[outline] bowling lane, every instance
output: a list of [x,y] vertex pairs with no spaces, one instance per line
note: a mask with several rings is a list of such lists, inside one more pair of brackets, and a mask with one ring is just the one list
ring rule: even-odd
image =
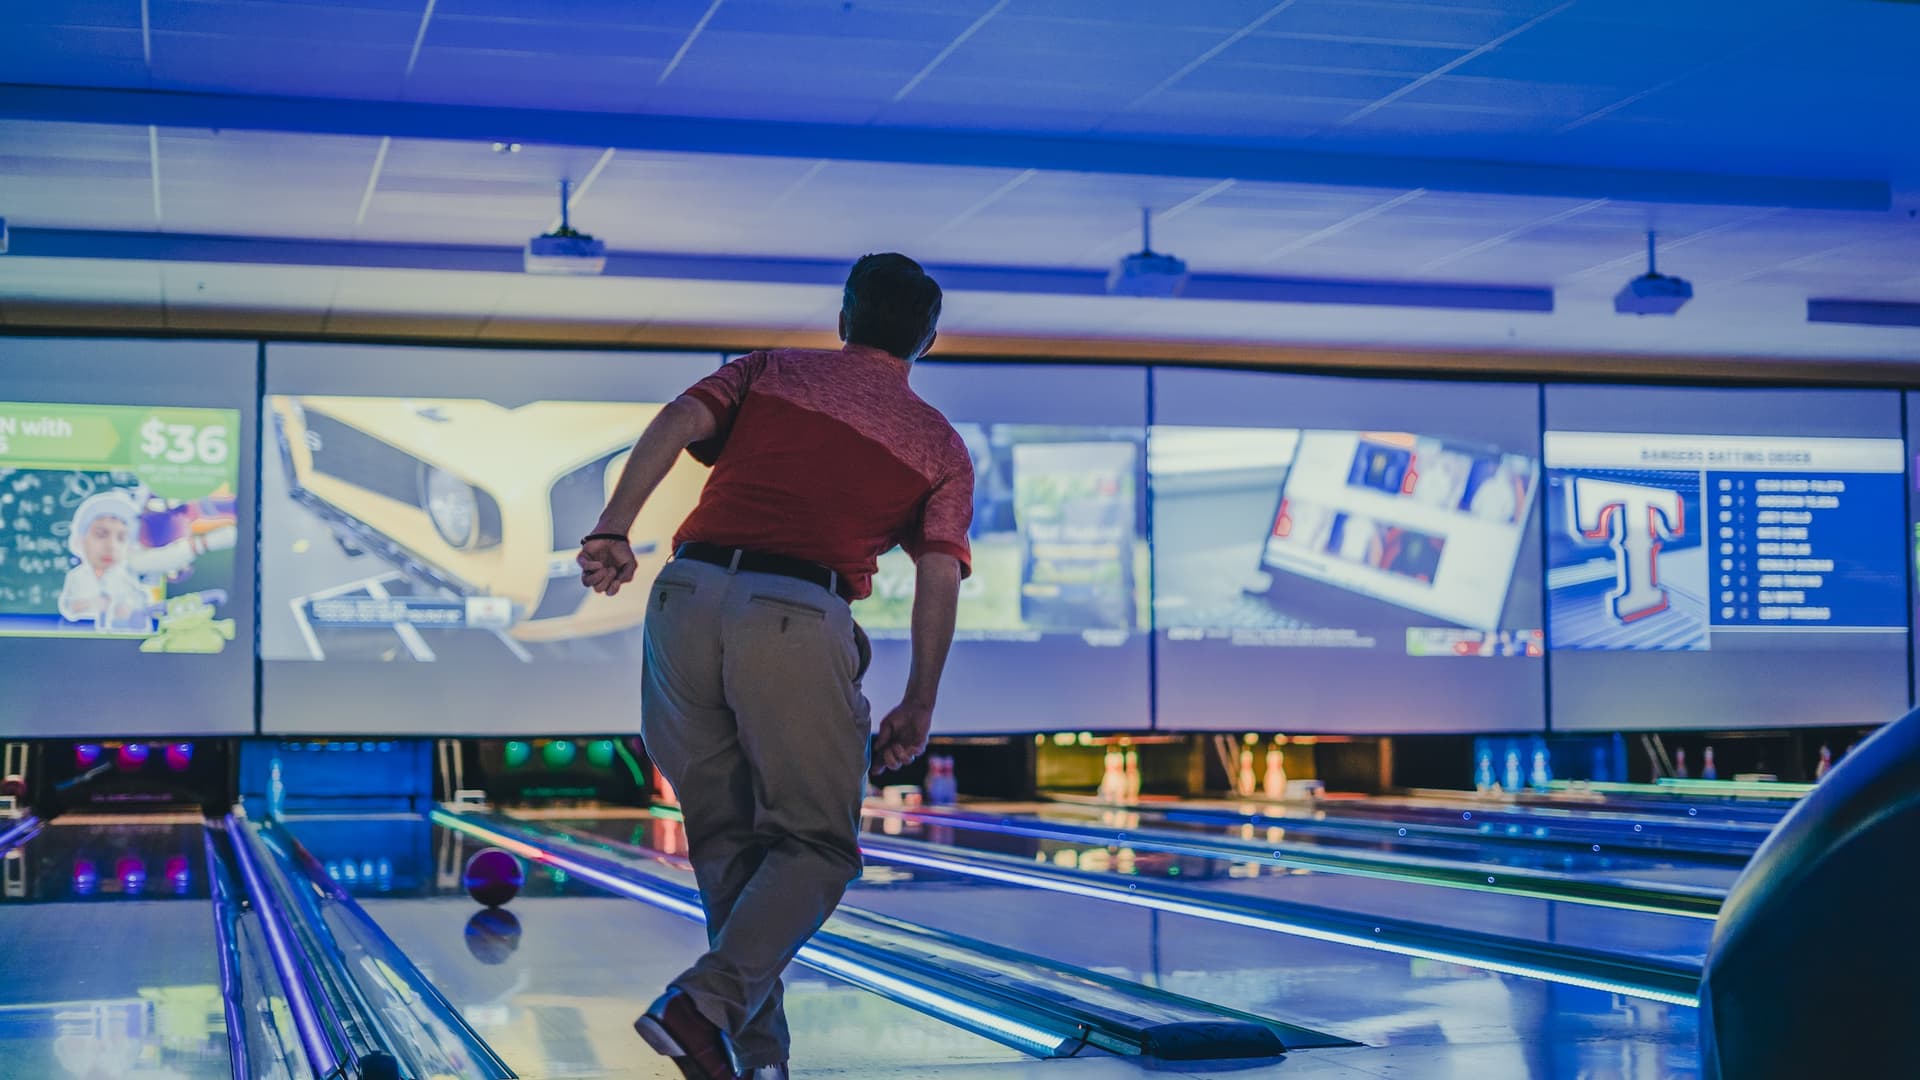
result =
[[[524,1078],[678,1078],[672,1065],[648,1052],[630,1028],[635,1015],[706,945],[701,926],[626,898],[607,895],[559,872],[536,867],[520,895],[504,908],[490,913],[474,903],[459,886],[459,872],[474,842],[421,821],[414,827],[382,826],[373,845],[295,825],[295,831],[324,863],[372,865],[377,873],[350,886],[370,915],[435,983],[482,1037]],[[937,1066],[1025,1062],[1018,1053],[804,968],[795,968],[787,985],[796,1059],[814,1070],[851,1070],[883,1062],[903,1075]],[[406,859],[430,847],[433,861],[416,873]],[[391,874],[380,875],[377,848],[392,862]]]
[[0,1077],[150,1077],[171,1080],[222,1080],[232,1076],[220,986],[214,917],[207,887],[201,824],[195,818],[160,822],[65,819],[5,858],[5,892],[0,909],[0,1038]]
[[1505,799],[1489,800],[1464,792],[1427,791],[1401,796],[1376,796],[1352,800],[1334,800],[1335,806],[1351,802],[1369,810],[1386,812],[1421,809],[1461,810],[1488,809],[1519,815],[1555,818],[1566,816],[1627,823],[1656,824],[1683,823],[1689,826],[1727,825],[1742,833],[1771,828],[1791,806],[1779,805],[1747,805],[1716,799],[1651,800],[1610,797],[1579,799],[1562,795],[1537,795],[1526,793]]
[[[870,866],[856,892],[875,883],[922,882],[962,885],[969,880],[966,874],[887,862],[874,846],[931,841],[933,854],[979,852],[1124,881],[1147,879],[1260,900],[1299,904],[1549,944],[1567,945],[1697,964],[1703,963],[1713,924],[1710,920],[1538,899],[1532,897],[1277,867],[1243,860],[1177,855],[1089,843],[1082,844],[869,818]],[[642,816],[612,815],[548,823],[645,848],[679,850],[674,822]],[[903,918],[914,918],[908,911],[888,911]]]
[[1259,820],[1217,810],[1222,804],[1210,804],[1205,808],[1172,802],[1120,807],[1050,802],[1026,804],[968,804],[966,812],[987,817],[1068,825],[1160,831],[1187,841],[1212,839],[1232,844],[1279,844],[1289,848],[1384,852],[1463,865],[1536,869],[1619,885],[1631,882],[1670,883],[1726,890],[1737,879],[1741,866],[1723,861],[1699,862],[1682,855],[1602,847],[1531,843],[1523,835],[1501,835],[1496,842],[1481,842],[1466,834],[1445,836],[1410,828],[1403,837],[1396,827],[1373,821],[1344,822],[1336,818],[1319,818],[1301,807],[1288,817],[1263,807]]
[[[1288,1061],[1339,1063],[1369,1075],[1544,1077],[1583,1076],[1686,1078],[1697,1076],[1693,1009],[1119,905],[1097,900],[872,861],[848,895],[846,904],[1368,1043],[1364,1048],[1304,1051]],[[610,814],[545,822],[618,841],[671,850],[675,831],[667,821]],[[1426,889],[1424,897],[1403,894],[1388,903],[1397,914],[1442,925],[1484,918],[1470,914],[1485,894]],[[1536,914],[1524,927],[1512,913],[1487,920],[1513,933],[1533,929],[1537,940],[1596,940],[1611,930],[1590,925],[1558,934],[1551,922],[1570,906],[1531,901]],[[1384,882],[1357,881],[1349,895],[1365,898]],[[1630,951],[1632,938],[1606,944]]]
[[[1639,814],[1774,825],[1798,804],[1799,794],[1749,798],[1735,795],[1692,794],[1684,788],[1673,793],[1623,794],[1577,789],[1567,789],[1543,795],[1523,794],[1515,800],[1519,805],[1576,810],[1590,809]],[[1439,793],[1452,801],[1460,797],[1452,793]],[[1420,792],[1422,798],[1432,793]]]
[[[874,864],[846,903],[1038,954],[1250,1012],[1308,1026],[1368,1044],[1358,1048],[1301,1052],[1289,1061],[1337,1062],[1372,1075],[1419,1076],[1690,1078],[1698,1076],[1693,1009],[1297,937],[1284,936],[1099,901]],[[1481,897],[1467,893],[1460,906],[1476,904]]]

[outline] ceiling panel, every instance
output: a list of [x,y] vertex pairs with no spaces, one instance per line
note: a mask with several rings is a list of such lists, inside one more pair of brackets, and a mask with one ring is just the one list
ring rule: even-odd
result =
[[[14,11],[0,43],[0,79],[937,128],[1154,140],[1216,142],[1299,150],[1621,168],[1879,178],[1920,199],[1920,146],[1904,103],[1920,99],[1920,4],[1611,0],[1564,6],[1556,0],[855,0],[577,0],[564,6],[476,0],[426,0],[150,0],[152,68],[144,57],[138,0],[49,0]],[[933,263],[1099,268],[1136,247],[1139,208],[1156,213],[1155,247],[1185,257],[1196,271],[1537,284],[1560,289],[1561,312],[1541,318],[1047,297],[954,297],[956,330],[1416,342],[1639,349],[1908,350],[1913,333],[1805,327],[1803,301],[1811,293],[1920,301],[1920,222],[1908,217],[1431,192],[1387,207],[1408,192],[1209,179],[833,162],[831,143],[792,159],[619,151],[601,165],[605,148],[544,146],[534,121],[520,153],[495,153],[490,141],[338,138],[161,129],[150,154],[148,128],[0,121],[0,212],[12,226],[516,247],[555,219],[559,180],[588,181],[574,220],[618,249],[847,261],[865,250],[902,249]],[[0,314],[101,303],[188,310],[207,327],[234,311],[295,310],[333,325],[370,326],[412,312],[492,336],[579,321],[598,335],[627,335],[652,322],[793,326],[830,317],[834,289],[621,281],[557,283],[512,275],[246,267],[182,293],[194,270],[0,257]],[[1663,268],[1694,278],[1702,295],[1675,320],[1615,320],[1608,298],[1642,263],[1646,230],[1659,231]]]
[[[525,22],[548,21],[573,25],[586,34],[605,26],[650,27],[682,31],[691,31],[710,6],[712,0],[647,0],[643,4],[627,0],[568,0],[564,7],[533,5],[521,0],[437,0],[435,18],[487,18]],[[422,0],[381,0],[386,3],[409,6],[417,13],[424,7]]]
[[1183,0],[1179,3],[1117,3],[1110,0],[1011,0],[1006,10],[1010,16],[1070,20],[1120,25],[1209,30],[1222,34],[1240,30],[1281,5],[1275,0]]
[[[246,37],[155,32],[153,38],[152,82],[164,88],[290,96],[392,98],[403,92],[405,66],[411,47],[406,43],[335,43],[324,49],[324,63],[296,38],[259,39]],[[288,53],[308,58],[290,63]]]
[[1500,10],[1484,6],[1458,6],[1443,4],[1364,2],[1360,0],[1299,0],[1257,31],[1261,34],[1306,35],[1336,40],[1381,41],[1474,49],[1524,25],[1534,14],[1525,10]]
[[228,39],[277,40],[287,43],[374,44],[410,46],[420,21],[418,11],[385,10],[357,5],[311,5],[253,2],[249,0],[144,0],[153,32]]

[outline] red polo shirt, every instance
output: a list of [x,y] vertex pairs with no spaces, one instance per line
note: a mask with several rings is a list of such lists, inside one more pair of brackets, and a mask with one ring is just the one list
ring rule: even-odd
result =
[[851,344],[839,351],[789,349],[754,353],[730,363],[687,392],[713,412],[719,427],[714,439],[690,447],[690,454],[714,468],[698,505],[680,529],[674,543],[701,542],[806,560],[834,569],[847,581],[853,599],[869,596],[878,556],[898,544],[915,558],[932,551],[952,555],[970,572],[969,530],[973,506],[973,472],[965,444],[943,415],[916,395],[908,383],[908,363],[879,349]]

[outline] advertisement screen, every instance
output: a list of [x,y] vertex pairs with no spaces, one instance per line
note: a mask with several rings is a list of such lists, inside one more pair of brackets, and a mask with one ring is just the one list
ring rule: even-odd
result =
[[[580,538],[592,529],[635,441],[665,403],[716,367],[718,356],[499,352],[277,345],[268,350],[266,412],[269,459],[262,478],[262,641],[266,730],[311,733],[636,732],[645,589],[597,596],[581,585],[575,559]],[[697,502],[707,471],[684,456],[646,505],[630,533],[644,582],[667,561],[674,532]]]
[[1523,730],[1542,727],[1544,633],[1540,612],[1538,388],[1534,386],[1365,380],[1257,373],[1156,370],[1149,461],[1154,533],[1154,626],[1159,636],[1159,717],[1164,728],[1325,733]]
[[[0,484],[0,694],[10,703],[0,727],[7,734],[243,734],[252,730],[253,397],[257,383],[256,346],[218,343],[0,339]],[[175,683],[192,693],[138,696],[160,683]],[[140,703],[103,714],[87,701]]]
[[[910,376],[916,392],[947,415],[967,445],[976,475],[971,537],[973,574],[962,584],[954,646],[942,688],[935,730],[949,734],[1073,729],[1138,730],[1148,727],[1149,559],[1145,536],[1145,373],[1139,370],[1026,366],[1016,368],[922,362]],[[897,549],[881,558],[872,597],[855,605],[855,616],[874,641],[874,662],[864,686],[878,716],[898,703],[907,676],[915,571],[911,559]]]
[[1899,398],[1890,392],[1551,387],[1547,389],[1547,610],[1554,683],[1553,726],[1566,730],[1713,729],[1885,722],[1898,714],[1907,699],[1907,571],[1903,542],[1906,499]]

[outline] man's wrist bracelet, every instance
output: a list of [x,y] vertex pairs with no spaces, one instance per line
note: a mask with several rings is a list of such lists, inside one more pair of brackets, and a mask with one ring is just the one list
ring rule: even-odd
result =
[[628,543],[630,538],[623,533],[603,532],[596,532],[583,537],[580,544],[584,545],[589,542],[600,540]]

